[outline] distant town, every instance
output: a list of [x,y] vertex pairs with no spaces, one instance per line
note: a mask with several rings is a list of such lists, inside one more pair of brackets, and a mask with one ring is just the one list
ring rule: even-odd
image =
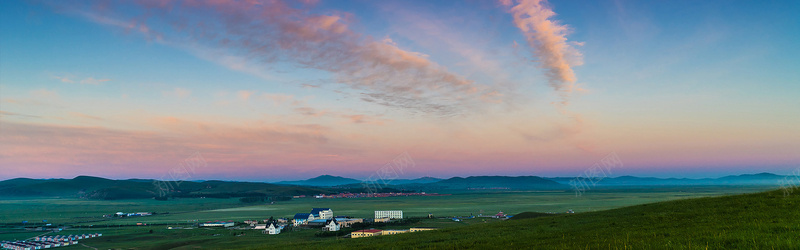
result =
[[[260,230],[262,234],[275,235],[291,228],[291,230],[318,230],[322,232],[338,232],[345,228],[360,227],[377,223],[387,223],[403,221],[405,219],[402,210],[390,210],[374,211],[374,218],[356,218],[345,215],[334,215],[334,211],[330,208],[313,208],[307,213],[297,213],[291,218],[272,218],[260,220],[247,220],[239,223],[232,221],[209,221],[197,224],[200,227],[220,227],[227,228]],[[438,228],[418,227],[412,227],[408,229],[398,230],[383,230],[372,228],[357,230],[342,236],[345,238],[357,238],[384,235],[390,235],[402,233],[434,230]],[[186,229],[182,228],[170,227],[167,229]]]
[[[348,192],[344,193],[332,194],[328,195],[324,194],[315,195],[314,198],[377,198],[388,197],[411,196],[446,196],[451,194],[443,194],[433,193],[419,192],[407,193],[399,192],[377,193],[351,193]],[[302,198],[307,197],[304,195],[297,196],[292,197],[294,198]]]

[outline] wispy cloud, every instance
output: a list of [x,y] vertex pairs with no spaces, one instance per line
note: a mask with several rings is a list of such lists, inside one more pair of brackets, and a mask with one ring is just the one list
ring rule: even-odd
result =
[[0,110],[0,117],[5,116],[12,116],[26,118],[41,118],[41,116],[34,115],[30,115],[18,113],[5,111]]
[[96,79],[92,77],[90,77],[80,81],[81,84],[85,84],[96,85],[100,84],[104,82],[110,81],[112,79]]
[[[430,105],[449,106],[450,111],[455,112],[465,107],[464,103],[481,102],[481,96],[486,92],[493,92],[487,86],[478,84],[438,64],[422,53],[405,50],[390,39],[378,39],[352,31],[348,26],[353,20],[352,15],[345,13],[337,13],[326,15],[317,14],[307,5],[298,6],[280,1],[194,1],[151,4],[135,2],[134,6],[112,3],[100,11],[78,11],[82,15],[95,22],[149,34],[174,44],[199,44],[203,47],[221,48],[212,54],[222,51],[234,59],[238,69],[249,69],[249,64],[255,63],[267,68],[274,63],[292,63],[302,67],[321,70],[333,73],[335,81],[374,95],[373,98],[398,97],[406,103],[393,103],[398,98],[382,99],[390,106],[409,109]],[[141,8],[145,14],[134,17],[126,17],[122,11],[114,11],[114,8]],[[163,24],[156,33],[154,26],[146,25],[150,21]],[[174,15],[176,11],[187,14]],[[415,106],[407,103],[416,102]]]
[[104,79],[106,78],[97,79],[93,77],[88,77],[81,80],[75,80],[77,77],[73,75],[69,74],[65,75],[52,75],[51,77],[60,81],[64,83],[76,83],[92,85],[98,85],[104,82],[107,82],[112,80],[110,79]]
[[[557,14],[547,5],[546,0],[516,0],[517,4],[510,8],[509,12],[513,15],[513,23],[522,31],[539,62],[541,67],[545,69],[550,85],[554,90],[568,92],[572,91],[573,86],[577,79],[572,68],[582,64],[582,54],[574,46],[579,46],[583,43],[568,42],[566,37],[570,31],[569,27],[552,18]],[[514,5],[512,0],[501,0],[501,4],[508,6]],[[566,105],[567,100],[561,102]]]
[[70,76],[66,76],[67,75],[63,76],[52,76],[53,78],[65,83],[75,83],[75,81],[71,79],[70,80]]
[[374,116],[370,116],[362,114],[357,114],[353,115],[343,115],[341,116],[349,120],[349,122],[356,124],[365,124],[382,125],[389,120],[382,119]]

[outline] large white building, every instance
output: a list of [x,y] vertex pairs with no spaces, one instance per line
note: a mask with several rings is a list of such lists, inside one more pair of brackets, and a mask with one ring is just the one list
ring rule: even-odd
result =
[[394,219],[402,219],[403,217],[403,212],[400,210],[390,210],[388,211],[375,211],[375,219],[385,218]]
[[311,212],[311,214],[315,216],[317,220],[318,219],[325,219],[325,220],[333,218],[333,211],[329,208],[313,208]]

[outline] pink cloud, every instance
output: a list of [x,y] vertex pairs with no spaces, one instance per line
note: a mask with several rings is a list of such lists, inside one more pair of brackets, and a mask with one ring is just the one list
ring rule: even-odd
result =
[[71,77],[67,76],[53,76],[53,78],[65,83],[74,83],[75,81],[69,78]]
[[[83,10],[77,11],[92,21],[126,29],[138,29],[141,33],[156,34],[167,43],[177,46],[188,43],[188,49],[215,48],[237,59],[235,65],[247,72],[256,72],[248,64],[255,64],[262,68],[269,68],[272,63],[287,62],[303,67],[332,72],[336,81],[372,95],[372,99],[387,96],[400,97],[404,103],[395,103],[396,98],[380,100],[388,106],[415,111],[421,111],[444,105],[452,112],[462,112],[472,103],[479,103],[483,91],[492,92],[486,88],[434,62],[424,54],[403,49],[390,39],[375,39],[370,36],[359,34],[348,27],[352,20],[348,13],[316,14],[310,10],[310,5],[297,6],[280,1],[202,1],[172,2],[165,4],[151,4],[135,2],[131,5],[111,3],[100,11],[87,12]],[[127,17],[116,9],[141,8],[145,13],[137,17]],[[210,60],[226,57],[208,56]],[[217,51],[200,53],[217,54]],[[175,15],[176,11],[186,15]]]
[[342,117],[347,118],[351,123],[360,124],[368,124],[379,125],[383,125],[386,120],[374,116],[370,116],[362,114],[356,114],[354,115],[342,115]]
[[80,81],[81,84],[85,84],[96,85],[100,84],[104,82],[110,81],[110,79],[96,79],[92,77],[90,77]]
[[[529,44],[533,49],[534,56],[539,58],[540,66],[547,70],[545,74],[549,77],[550,86],[557,91],[571,91],[572,85],[577,81],[572,67],[577,66],[582,64],[581,57],[581,53],[572,46],[575,45],[583,45],[580,43],[568,43],[566,36],[570,31],[568,26],[558,23],[560,22],[551,18],[557,14],[547,5],[546,0],[518,0],[516,5],[509,10],[513,17],[514,23],[522,32],[525,36]],[[507,6],[512,5],[512,0],[504,0],[500,3]]]

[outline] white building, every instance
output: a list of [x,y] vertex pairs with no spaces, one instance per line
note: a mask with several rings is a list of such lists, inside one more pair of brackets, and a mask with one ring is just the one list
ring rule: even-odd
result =
[[311,214],[315,216],[317,220],[318,219],[323,219],[325,220],[333,218],[333,211],[329,208],[313,208],[311,212]]
[[222,221],[213,221],[215,222],[210,222],[202,223],[198,226],[203,227],[230,227],[234,226],[234,222],[232,221],[226,221],[228,222]]
[[377,219],[381,218],[398,219],[402,219],[403,217],[403,212],[400,210],[392,210],[388,211],[375,211],[375,218]]
[[341,227],[340,225],[335,218],[333,219],[329,219],[323,228],[324,231],[339,231]]
[[270,223],[266,229],[265,229],[264,233],[272,235],[279,234],[283,228],[283,226],[279,226],[274,224],[275,223]]
[[294,217],[293,222],[294,226],[296,226],[306,224],[310,221],[311,221],[316,219],[314,215],[309,213],[297,213]]

